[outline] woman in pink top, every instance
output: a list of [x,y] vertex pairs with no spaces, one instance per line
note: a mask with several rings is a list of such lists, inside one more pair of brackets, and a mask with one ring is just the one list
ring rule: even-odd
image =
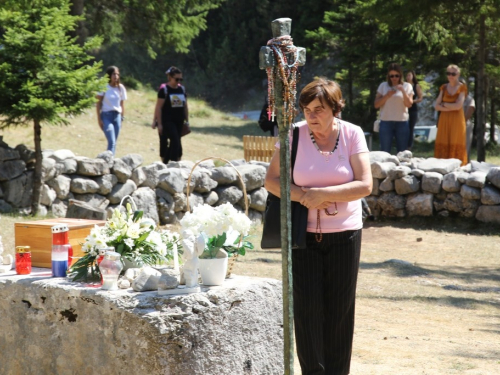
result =
[[[344,105],[341,90],[337,83],[321,78],[307,85],[300,94],[299,104],[304,113],[306,121],[299,123],[299,139],[294,172],[295,185],[291,185],[291,199],[305,205],[309,210],[307,234],[307,249],[292,250],[292,262],[295,333],[297,345],[297,351],[303,374],[349,374],[354,324],[355,293],[359,264],[361,241],[362,215],[361,199],[371,193],[372,181],[368,149],[363,131],[360,127],[338,119]],[[265,186],[268,191],[280,196],[279,163],[279,153],[275,152],[267,173]]]

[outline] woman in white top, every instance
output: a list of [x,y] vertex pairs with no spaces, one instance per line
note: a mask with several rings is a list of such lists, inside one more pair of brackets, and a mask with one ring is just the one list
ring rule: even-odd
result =
[[98,100],[96,107],[99,126],[104,132],[108,142],[107,150],[111,151],[114,156],[116,149],[116,144],[121,127],[121,124],[124,119],[124,102],[127,98],[126,88],[120,83],[120,73],[118,68],[114,66],[107,67],[106,73],[109,77],[109,81],[105,92],[99,92],[96,97]]
[[402,80],[403,75],[401,67],[395,63],[391,63],[388,68],[387,81],[380,84],[378,88],[374,104],[375,108],[380,109],[380,129],[379,134],[381,151],[391,152],[393,138],[396,138],[396,146],[397,152],[406,150],[408,146],[409,128],[408,120],[409,118],[408,108],[412,106],[413,102],[413,89],[411,85]]

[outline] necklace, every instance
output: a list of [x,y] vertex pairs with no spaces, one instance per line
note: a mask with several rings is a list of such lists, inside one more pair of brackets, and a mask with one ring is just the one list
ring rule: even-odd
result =
[[[316,242],[320,243],[322,240],[322,234],[320,220],[320,211],[318,208],[317,213],[317,220],[316,231],[315,236]],[[325,208],[324,210],[326,215],[330,216],[334,216],[338,214],[337,202],[334,202],[335,207],[335,211],[332,213],[331,213]]]
[[312,142],[319,153],[324,156],[326,162],[329,162],[330,158],[338,147],[340,135],[340,127],[338,121],[337,123],[338,133],[335,146],[334,146],[333,150],[329,152],[321,150],[318,145],[311,130],[309,128],[310,137]]

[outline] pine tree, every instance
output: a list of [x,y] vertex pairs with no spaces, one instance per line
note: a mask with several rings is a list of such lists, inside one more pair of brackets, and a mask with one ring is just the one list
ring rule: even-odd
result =
[[97,76],[101,69],[101,63],[86,64],[93,58],[87,53],[100,45],[100,38],[91,39],[81,47],[68,35],[75,27],[78,17],[69,15],[69,0],[20,0],[16,1],[3,1],[0,17],[3,32],[0,36],[0,128],[22,125],[33,123],[36,160],[32,201],[32,215],[38,212],[42,180],[42,161],[41,134],[42,124],[52,124],[63,125],[68,123],[67,116],[78,114],[95,103],[95,93],[101,90],[106,83]]

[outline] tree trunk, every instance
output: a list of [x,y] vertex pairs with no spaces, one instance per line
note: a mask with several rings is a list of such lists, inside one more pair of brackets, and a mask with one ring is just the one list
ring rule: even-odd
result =
[[485,68],[486,46],[486,28],[485,21],[486,17],[483,13],[479,19],[479,36],[478,61],[477,84],[477,98],[476,102],[477,108],[477,161],[485,161],[485,146],[484,142],[485,124]]
[[[83,45],[88,35],[88,31],[85,27],[84,19],[77,22],[75,30],[70,32],[71,36],[77,38],[77,43],[81,46]],[[74,16],[82,16],[84,12],[84,6],[85,0],[71,0],[70,14]]]
[[492,80],[491,81],[489,86],[491,90],[489,97],[490,97],[490,140],[497,144],[495,136],[496,132],[495,126],[496,124],[496,105],[495,107],[496,101],[496,89],[495,84],[497,83]]
[[34,136],[35,150],[35,154],[36,162],[35,160],[34,182],[31,208],[32,207],[31,213],[34,217],[38,213],[42,184],[42,160],[41,137],[41,125],[39,120],[34,120]]

